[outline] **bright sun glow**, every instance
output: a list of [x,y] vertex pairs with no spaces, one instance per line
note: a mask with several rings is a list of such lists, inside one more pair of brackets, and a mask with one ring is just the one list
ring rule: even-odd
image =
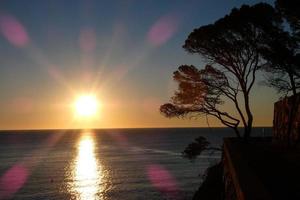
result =
[[82,95],[77,98],[74,105],[75,112],[77,116],[82,117],[91,117],[96,115],[99,108],[99,103],[96,97],[92,95]]

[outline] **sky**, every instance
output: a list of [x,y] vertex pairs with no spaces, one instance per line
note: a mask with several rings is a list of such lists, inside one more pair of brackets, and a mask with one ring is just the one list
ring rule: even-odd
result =
[[[168,119],[159,113],[159,106],[169,101],[176,87],[172,79],[172,74],[181,64],[192,64],[200,68],[205,65],[199,56],[188,54],[182,47],[186,38],[193,29],[212,23],[230,12],[233,7],[239,7],[243,4],[252,5],[261,1],[247,0],[191,0],[187,1],[175,0],[154,1],[150,0],[141,1],[137,0],[108,1],[84,0],[28,0],[24,1],[12,0],[1,0],[0,6],[0,129],[38,129],[83,128],[127,128],[150,127],[208,127],[206,117],[195,119]],[[254,116],[254,126],[271,126],[273,117],[273,105],[279,98],[275,91],[264,86],[258,81],[251,95],[251,105]],[[101,103],[97,116],[89,119],[79,119],[75,117],[73,105],[76,98],[82,94],[95,94]],[[209,126],[222,126],[216,119],[208,118]],[[229,112],[235,112],[229,108]]]

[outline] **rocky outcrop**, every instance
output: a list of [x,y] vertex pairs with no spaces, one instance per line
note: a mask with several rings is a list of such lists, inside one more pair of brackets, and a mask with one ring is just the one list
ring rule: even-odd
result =
[[205,179],[204,181],[198,190],[195,194],[193,198],[193,200],[222,200],[224,187],[223,184],[223,166],[222,162],[208,168],[206,172]]

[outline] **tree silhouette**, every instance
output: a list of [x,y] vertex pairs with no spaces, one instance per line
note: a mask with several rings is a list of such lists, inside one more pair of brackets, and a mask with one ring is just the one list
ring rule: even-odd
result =
[[196,138],[195,141],[189,144],[182,153],[183,157],[188,159],[192,161],[204,151],[211,151],[211,153],[214,153],[216,151],[222,151],[222,148],[220,147],[215,147],[210,144],[205,137],[201,136],[200,136]]
[[277,0],[275,3],[276,9],[280,11],[281,15],[287,20],[290,25],[294,36],[296,36],[299,41],[300,37],[300,14],[299,1],[297,0]]
[[[171,99],[171,103],[162,105],[160,109],[167,117],[184,116],[197,113],[211,115],[218,118],[223,124],[234,129],[239,137],[237,126],[241,120],[244,130],[243,137],[247,140],[250,136],[252,128],[253,116],[250,106],[250,101],[249,96],[256,79],[256,72],[265,64],[265,60],[261,55],[259,50],[266,39],[270,37],[272,33],[278,29],[277,23],[280,23],[280,18],[271,5],[261,3],[253,6],[243,6],[239,9],[233,9],[230,14],[218,20],[214,24],[206,25],[194,30],[188,37],[183,47],[187,51],[192,54],[199,54],[208,64],[203,71],[199,70],[192,66],[181,66],[174,74],[174,79],[179,83],[179,87],[173,98]],[[238,116],[222,111],[220,107],[224,101],[232,102],[238,114]],[[196,76],[200,76],[199,81]]]
[[268,37],[261,49],[261,53],[268,62],[264,67],[264,69],[267,73],[267,84],[286,96],[290,92],[295,95],[299,91],[300,87],[300,19],[300,10],[297,2],[293,0],[288,1],[278,0],[275,3],[278,13],[282,19],[281,23],[277,24],[278,28],[272,33],[273,37]]
[[266,73],[267,85],[276,89],[277,91],[285,96],[290,92],[294,95],[299,92],[300,86],[300,63],[299,44],[296,40],[295,37],[284,31],[280,30],[279,32],[273,33],[274,37],[270,38],[268,42],[261,48],[261,54],[267,61],[263,68]]
[[203,115],[210,115],[215,117],[219,119],[224,125],[233,129],[238,137],[240,137],[240,134],[238,130],[238,127],[240,120],[223,111],[218,107],[225,102],[221,99],[222,95],[226,96],[238,105],[237,97],[238,89],[231,87],[227,78],[223,72],[214,68],[210,65],[208,65],[202,70],[198,70],[195,66],[183,65],[176,71],[175,70],[173,77],[176,82],[178,82],[178,89],[172,98],[172,103],[165,104],[161,106],[160,111],[167,117],[185,116],[190,115],[194,116]]

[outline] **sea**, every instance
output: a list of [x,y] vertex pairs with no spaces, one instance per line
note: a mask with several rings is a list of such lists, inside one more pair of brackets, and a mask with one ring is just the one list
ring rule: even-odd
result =
[[[183,158],[181,153],[189,143],[199,136],[204,136],[212,145],[221,147],[223,138],[235,136],[231,130],[226,128],[150,128],[148,129],[108,129],[86,130],[43,130],[21,131],[0,131],[0,199],[33,200],[50,200],[63,199],[86,200],[135,200],[192,199],[193,194],[202,183],[207,168],[220,161],[221,152],[205,152],[193,161]],[[271,134],[271,128],[253,128],[254,136],[267,136]]]

